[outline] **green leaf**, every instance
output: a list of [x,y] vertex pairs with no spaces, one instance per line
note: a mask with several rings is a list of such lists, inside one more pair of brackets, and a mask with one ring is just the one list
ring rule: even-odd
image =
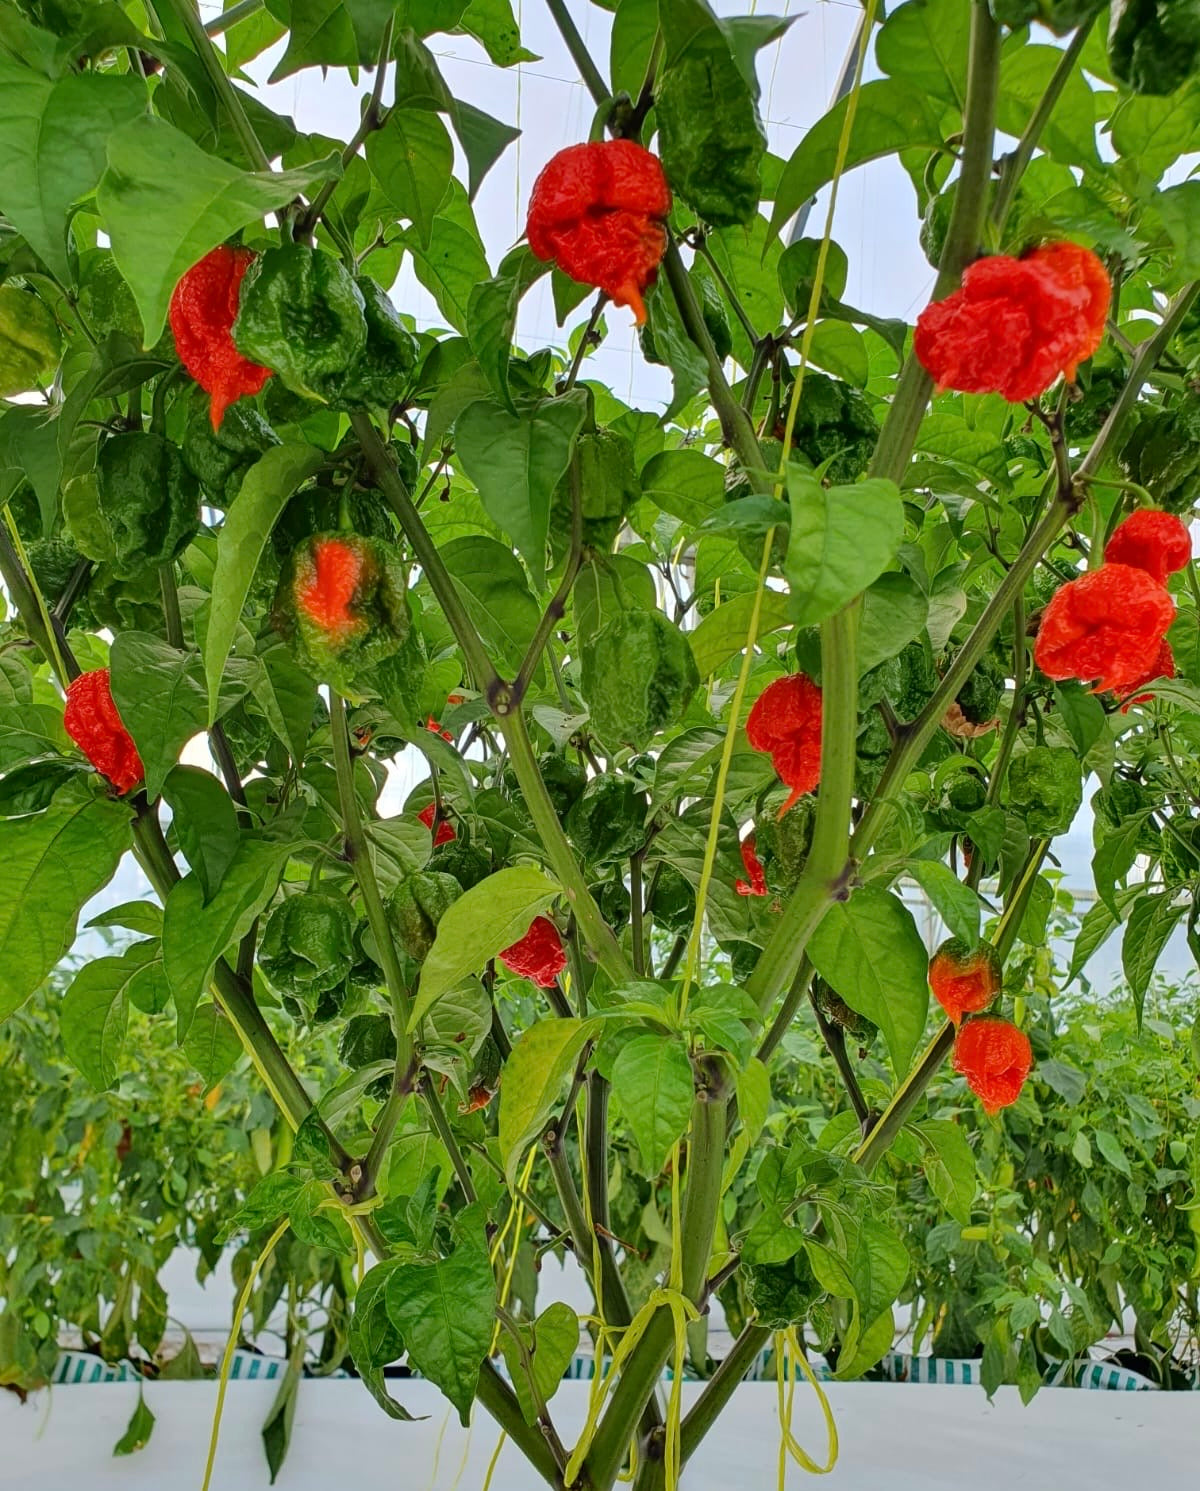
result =
[[217,559],[213,582],[211,611],[204,647],[210,722],[216,718],[221,679],[259,559],[276,520],[298,487],[318,469],[324,458],[321,451],[309,445],[294,443],[272,448],[250,468],[218,534]]
[[[941,106],[922,89],[895,78],[866,83],[859,92],[857,108],[844,169],[848,170],[882,156],[921,147],[940,149],[944,142]],[[842,98],[807,133],[785,167],[777,186],[769,233],[773,239],[798,209],[833,179],[848,101]]]
[[[259,651],[258,657],[263,666],[253,674],[251,688],[256,701],[280,741],[289,751],[294,762],[301,762],[312,725],[317,695],[317,684],[299,665],[284,642],[277,640]],[[211,650],[211,622],[205,645]]]
[[339,154],[291,171],[260,173],[243,172],[223,160],[205,153],[185,134],[159,118],[144,117],[113,132],[108,143],[108,167],[97,189],[97,202],[117,265],[132,291],[142,320],[146,346],[153,346],[161,334],[171,294],[181,275],[207,252],[240,229],[340,173]]
[[275,840],[247,837],[242,840],[214,897],[205,903],[200,877],[193,872],[174,885],[166,900],[162,941],[164,966],[177,1009],[179,1040],[186,1036],[201,996],[207,986],[214,964],[231,945],[242,937],[271,898],[292,845]]
[[636,1036],[620,1048],[612,1072],[613,1093],[632,1131],[642,1158],[645,1173],[652,1178],[660,1175],[672,1147],[686,1130],[694,1096],[693,1074],[683,1039],[649,1034]]
[[550,266],[537,259],[527,247],[521,246],[507,255],[497,275],[476,285],[471,293],[468,304],[469,338],[472,350],[492,389],[508,411],[517,414],[509,392],[508,370],[519,302],[528,287],[548,271]]
[[1115,922],[1121,919],[1116,883],[1127,875],[1137,858],[1139,840],[1144,834],[1147,814],[1139,813],[1123,821],[1119,827],[1104,838],[1093,857],[1092,872],[1095,888],[1100,901],[1109,909]]
[[482,1364],[490,1349],[495,1309],[495,1283],[488,1253],[483,1208],[477,1204],[462,1211],[454,1221],[455,1247],[450,1257],[427,1264],[408,1264],[393,1271],[386,1280],[385,1293],[388,1314],[404,1341],[411,1361],[422,1375],[435,1383],[458,1410],[464,1428],[468,1423]]
[[452,121],[468,163],[469,197],[472,201],[489,170],[508,146],[520,137],[521,131],[498,120],[461,99],[456,101],[457,106]]
[[583,1047],[596,1031],[599,1022],[567,1018],[546,1019],[526,1029],[518,1038],[506,1063],[500,1093],[498,1124],[499,1155],[511,1185],[526,1145],[540,1133]]
[[46,760],[28,762],[6,773],[0,783],[0,818],[17,818],[40,812],[50,805],[59,788],[74,776],[85,769],[81,763],[69,761]]
[[928,953],[910,913],[897,896],[868,885],[851,896],[849,900],[831,905],[810,941],[809,954],[818,972],[852,1008],[877,1024],[884,1033],[897,1077],[904,1078],[924,1030],[928,1006]]
[[270,1476],[270,1484],[274,1484],[288,1452],[293,1428],[299,1385],[301,1380],[306,1343],[301,1332],[289,1357],[284,1375],[280,1380],[277,1391],[261,1430],[261,1435]]
[[543,578],[549,514],[554,489],[568,468],[574,444],[587,412],[585,392],[576,389],[571,394],[546,402],[531,412],[514,416],[495,400],[480,400],[468,406],[458,418],[456,428],[456,453],[466,474],[477,487],[488,515],[515,541],[539,587]]
[[1134,1001],[1140,1029],[1145,998],[1154,969],[1171,934],[1188,908],[1184,903],[1177,900],[1175,891],[1145,894],[1135,901],[1129,914],[1122,945],[1122,967]]
[[474,535],[455,539],[440,550],[443,562],[453,578],[468,614],[488,649],[516,673],[540,621],[540,610],[529,588],[524,571],[509,547],[485,535]]
[[150,1440],[156,1420],[139,1388],[138,1402],[124,1433],[113,1447],[113,1457],[129,1455],[143,1449]]
[[932,98],[943,99],[961,111],[965,102],[965,82],[968,70],[968,37],[970,13],[956,0],[911,0],[891,11],[876,41],[876,59],[883,72],[912,86]]
[[1096,1147],[1104,1159],[1122,1174],[1129,1178],[1132,1173],[1130,1163],[1118,1139],[1109,1131],[1098,1129],[1095,1132]]
[[784,570],[791,589],[794,619],[798,625],[811,625],[833,614],[878,578],[894,558],[904,533],[904,509],[899,489],[889,480],[869,479],[850,486],[826,488],[813,477],[792,466],[787,482],[792,514],[789,544]]
[[441,315],[460,333],[467,335],[470,294],[475,286],[489,277],[490,271],[466,194],[456,183],[451,183],[449,191],[435,219],[429,244],[424,246],[414,228],[406,231],[403,241],[412,249],[417,280],[435,297]]
[[403,1356],[404,1341],[387,1313],[386,1288],[388,1278],[399,1268],[407,1266],[407,1260],[392,1258],[371,1268],[361,1282],[356,1293],[347,1344],[357,1370],[377,1402],[392,1419],[412,1422],[413,1416],[388,1393],[383,1368]]
[[534,918],[543,912],[561,892],[561,887],[534,867],[520,866],[503,868],[467,891],[441,915],[435,941],[423,964],[409,1028],[413,1029],[436,1000],[471,974],[479,972],[489,960],[524,936]]
[[641,475],[642,495],[662,511],[679,519],[690,527],[697,527],[721,507],[725,499],[725,467],[699,449],[685,448],[659,452],[646,463]]
[[238,827],[235,809],[226,789],[210,772],[191,766],[177,766],[166,775],[161,794],[172,812],[172,826],[188,865],[200,879],[206,901],[212,898],[238,848]]
[[43,814],[0,822],[0,861],[4,866],[4,896],[0,900],[0,1021],[13,1014],[38,987],[73,942],[80,909],[111,879],[123,854],[131,847],[129,807],[106,796],[96,797],[66,789]]
[[531,1329],[523,1323],[519,1328],[531,1361],[531,1371],[527,1368],[524,1355],[508,1330],[502,1332],[500,1342],[506,1366],[526,1423],[533,1424],[542,1408],[549,1403],[560,1385],[578,1348],[580,1331],[579,1321],[573,1309],[563,1301],[555,1301],[537,1317]]
[[73,73],[54,81],[20,65],[0,59],[0,95],[5,101],[0,117],[0,154],[4,162],[3,210],[6,216],[63,284],[72,282],[65,235],[72,205],[94,190],[104,170],[106,143],[112,131],[143,113],[146,107],[145,87],[131,75],[95,72]]
[[866,343],[861,333],[843,319],[827,319],[814,326],[809,353],[813,364],[859,388],[865,388],[870,374],[870,365]]
[[102,927],[117,926],[149,936],[157,936],[161,933],[162,921],[162,908],[155,903],[146,901],[131,901],[109,908],[92,918],[85,924],[89,927]]
[[907,872],[920,885],[952,935],[972,944],[978,942],[981,910],[981,904],[978,894],[956,877],[947,864],[931,861],[912,861]]
[[[1045,95],[1051,79],[1062,59],[1062,51],[1058,46],[1031,44],[1006,50],[1002,62],[997,104],[997,128],[1019,139]],[[1039,137],[1039,145],[1050,157],[1077,168],[1097,164],[1096,123],[1098,99],[1082,70],[1076,68],[1066,80]]]
[[672,374],[673,394],[664,416],[665,421],[679,413],[707,382],[707,364],[698,346],[688,336],[674,298],[662,284],[655,284],[646,291],[644,298],[647,315],[647,325],[658,356],[667,366]]
[[209,1092],[226,1076],[242,1053],[241,1041],[231,1022],[219,1007],[211,1001],[205,1001],[197,1008],[183,1045],[184,1053],[205,1083],[205,1093]]
[[619,0],[613,19],[610,46],[610,74],[614,92],[624,92],[636,100],[645,76],[659,27],[659,0]]
[[366,158],[372,173],[398,215],[412,222],[422,247],[428,249],[431,242],[435,215],[445,195],[453,167],[453,146],[448,132],[437,113],[424,108],[398,107],[391,111],[383,128],[369,135],[366,144]]
[[270,0],[266,8],[289,28],[288,48],[268,80],[274,84],[303,68],[316,65],[350,67],[360,64],[373,64],[378,57],[386,24],[396,8],[392,0]]
[[460,20],[459,28],[479,41],[495,65],[505,68],[524,62],[540,60],[538,56],[521,45],[519,30],[509,0],[470,0]]
[[923,1167],[930,1187],[955,1220],[964,1226],[969,1224],[976,1191],[976,1176],[975,1159],[963,1128],[951,1121],[927,1120],[917,1127],[929,1147],[923,1157]]
[[1037,1080],[1046,1084],[1070,1107],[1077,1106],[1082,1099],[1087,1086],[1087,1076],[1076,1068],[1055,1060],[1045,1060],[1039,1062],[1036,1069]]
[[1076,681],[1054,684],[1054,694],[1060,713],[1080,757],[1084,757],[1106,732],[1107,715],[1099,699]]
[[132,736],[145,767],[147,796],[152,800],[160,794],[163,781],[175,765],[186,742],[205,729],[206,717],[204,694],[194,656],[178,650],[162,638],[143,632],[121,632],[114,640],[110,656],[112,696],[122,719]]
[[[755,597],[753,593],[744,593],[719,606],[707,615],[690,635],[693,652],[701,678],[706,678],[744,648]],[[788,625],[790,618],[790,601],[786,594],[773,590],[764,590],[761,602],[758,633],[760,639]]]
[[907,574],[886,572],[865,591],[859,628],[858,661],[860,676],[879,664],[895,656],[925,629],[929,614],[929,602],[923,591]]
[[63,996],[59,1011],[59,1031],[68,1059],[99,1092],[115,1086],[121,1074],[120,1058],[127,1027],[130,984],[160,955],[156,942],[136,943],[119,956],[101,957],[84,964]]
[[1156,196],[1154,204],[1161,215],[1164,226],[1176,249],[1176,256],[1173,266],[1175,273],[1182,279],[1190,279],[1200,275],[1200,182],[1192,180],[1170,187]]

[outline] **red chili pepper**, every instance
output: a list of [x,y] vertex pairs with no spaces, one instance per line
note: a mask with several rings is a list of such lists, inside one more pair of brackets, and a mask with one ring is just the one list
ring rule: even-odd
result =
[[434,848],[457,838],[457,834],[453,824],[444,818],[440,819],[435,828],[436,802],[431,802],[417,814],[419,819],[433,834]]
[[344,638],[361,629],[363,620],[350,610],[363,568],[363,556],[352,547],[336,539],[329,539],[316,544],[312,556],[313,566],[310,578],[298,591],[296,605],[324,632],[334,639]]
[[431,733],[438,734],[445,740],[451,742],[455,739],[453,732],[443,729],[439,721],[434,716],[428,715],[426,723],[426,727]]
[[111,694],[109,668],[82,673],[67,686],[63,728],[92,765],[105,776],[119,793],[127,793],[144,780],[144,768],[136,747],[117,710]]
[[[1146,676],[1129,687],[1137,688],[1160,679],[1173,679],[1176,675],[1175,662],[1169,642],[1163,640],[1158,655],[1151,669]],[[1127,700],[1121,707],[1121,713],[1126,714],[1133,705],[1149,703],[1154,697],[1154,691],[1137,694]]]
[[531,195],[526,231],[530,247],[539,260],[552,261],[571,278],[603,290],[618,305],[632,307],[639,326],[647,319],[641,293],[654,282],[667,242],[665,222],[671,206],[670,190],[658,158],[631,140],[620,139],[572,145],[557,153],[538,176]]
[[757,856],[755,836],[751,835],[741,842],[741,857],[749,880],[736,879],[735,890],[741,896],[764,896],[768,893],[764,870]]
[[1073,382],[1078,365],[1092,355],[1101,343],[1111,299],[1111,281],[1097,255],[1075,244],[1060,242],[1038,248],[1018,259],[998,254],[978,260],[965,270],[960,290],[926,307],[919,316],[914,339],[915,354],[940,388],[970,393],[996,392],[1015,404],[1038,397],[1062,375]]
[[526,934],[517,942],[499,953],[500,961],[511,971],[532,981],[542,987],[552,987],[567,961],[559,934],[553,922],[543,916],[535,918]]
[[1063,585],[1053,596],[1042,617],[1034,650],[1036,665],[1052,679],[1074,678],[1094,682],[1094,692],[1125,692],[1150,678],[1175,609],[1167,590],[1142,570],[1121,564],[1106,564]]
[[961,939],[951,938],[940,946],[930,961],[928,974],[930,986],[938,1002],[954,1024],[958,1025],[965,1014],[979,1013],[992,1003],[1001,986],[1002,968],[998,952],[986,942],[972,947]]
[[242,357],[232,340],[231,329],[238,310],[241,280],[256,256],[250,249],[220,244],[191,267],[177,283],[169,306],[169,320],[179,357],[188,373],[211,396],[210,417],[214,430],[220,426],[226,408],[242,396],[259,394],[272,372]]
[[1007,1021],[993,1018],[975,1018],[963,1025],[955,1041],[954,1068],[966,1077],[969,1087],[980,1099],[986,1111],[992,1115],[1017,1100],[1033,1063],[1032,1051],[1029,1040],[1023,1032]]
[[1126,518],[1115,530],[1104,551],[1105,562],[1122,564],[1143,570],[1163,585],[1170,574],[1182,569],[1190,562],[1192,555],[1191,537],[1187,527],[1177,515],[1159,510],[1139,509]]
[[746,726],[748,742],[754,750],[770,753],[777,775],[792,791],[779,813],[780,818],[803,795],[815,789],[820,779],[821,760],[822,695],[819,687],[803,673],[777,678],[761,694],[750,711]]

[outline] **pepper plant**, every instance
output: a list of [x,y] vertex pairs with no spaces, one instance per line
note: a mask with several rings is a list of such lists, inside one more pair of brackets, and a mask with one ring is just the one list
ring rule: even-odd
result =
[[[594,134],[553,159],[532,190],[526,243],[489,264],[471,198],[515,132],[448,89],[429,39],[461,29],[503,67],[523,56],[507,6],[240,0],[206,22],[190,0],[0,5],[0,388],[0,569],[10,607],[0,642],[0,1018],[18,1012],[72,945],[81,909],[132,853],[152,891],[123,915],[139,941],[81,967],[56,1009],[63,1051],[97,1089],[131,1081],[132,1029],[170,1030],[209,1084],[242,1061],[278,1107],[273,1168],[223,1224],[247,1249],[239,1317],[294,1242],[319,1253],[352,1309],[339,1354],[397,1419],[385,1369],[401,1361],[436,1382],[465,1421],[478,1402],[549,1485],[607,1491],[627,1464],[639,1491],[674,1484],[748,1370],[772,1344],[794,1363],[817,1345],[852,1379],[887,1352],[910,1258],[892,1219],[898,1193],[925,1186],[953,1218],[969,1218],[987,1124],[1035,1123],[1058,1088],[1029,1085],[1031,1005],[1053,1032],[1035,966],[1053,896],[1054,840],[1095,795],[1097,900],[1077,939],[1078,964],[1117,929],[1136,1010],[1172,929],[1195,931],[1199,598],[1183,526],[1199,461],[1194,183],[1160,184],[1200,129],[1192,55],[1168,43],[1194,5],[1088,4],[908,0],[886,15],[868,0],[852,86],[783,163],[766,154],[754,60],[786,21],[714,14],[704,0],[619,0],[609,67],[590,54],[564,0],[547,4],[596,107]],[[915,214],[937,275],[917,331],[853,307],[832,218],[843,173],[892,154],[913,181]],[[307,135],[257,98],[246,69],[277,42],[276,79],[317,67],[366,71],[360,126],[347,142]],[[583,1327],[561,1304],[537,1313],[535,1260],[545,1250],[572,1253],[595,1293],[587,1328],[602,1375],[574,1446],[555,1428],[553,1395]],[[780,1042],[800,1023],[820,1033],[838,1095],[815,1143],[767,1127]],[[616,316],[639,321],[644,355],[671,370],[668,409],[636,409],[586,373]],[[897,885],[909,874],[958,940],[932,982],[955,1021],[929,1025],[930,958]],[[960,1030],[954,1066],[987,1113],[974,1128],[933,1117],[925,1098]],[[567,348],[513,346],[521,298],[548,275]],[[719,1364],[709,1357],[704,1317],[720,1291],[744,1304],[745,1327]],[[440,325],[421,328],[386,292],[405,259],[437,302]],[[405,751],[429,768],[400,810],[380,810],[390,764]],[[314,1030],[337,1041],[339,1071],[299,1070],[290,1056]],[[797,210],[829,189],[821,236],[781,238]],[[685,1416],[677,1389],[686,1364],[707,1383]],[[994,1379],[1017,1373],[1028,1309]],[[988,971],[966,999],[944,991],[969,969]],[[889,1081],[859,1079],[872,1040]],[[213,769],[180,760],[201,735]]]

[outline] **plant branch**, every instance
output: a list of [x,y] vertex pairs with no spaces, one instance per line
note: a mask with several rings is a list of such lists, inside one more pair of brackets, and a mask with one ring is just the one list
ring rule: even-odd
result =
[[576,454],[569,464],[568,477],[572,509],[570,546],[562,577],[543,613],[510,689],[510,704],[520,704],[526,693],[537,665],[555,628],[561,622],[581,564],[583,527],[581,474],[579,460]]
[[206,23],[204,27],[206,34],[210,37],[220,35],[242,21],[257,13],[264,6],[264,0],[239,0],[239,2],[225,10],[219,15]]
[[461,1189],[468,1206],[478,1200],[472,1175],[447,1119],[434,1084],[432,1074],[427,1072],[421,1084],[421,1095],[429,1111],[434,1128],[448,1153]]
[[580,74],[596,105],[600,108],[611,102],[611,94],[578,29],[563,0],[546,0],[547,7]]

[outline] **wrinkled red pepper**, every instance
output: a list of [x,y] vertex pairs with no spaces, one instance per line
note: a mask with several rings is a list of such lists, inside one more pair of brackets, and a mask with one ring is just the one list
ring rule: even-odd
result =
[[938,1002],[953,1024],[959,1025],[965,1014],[979,1013],[992,1003],[1001,986],[1002,970],[998,952],[989,944],[983,942],[973,948],[958,938],[950,938],[939,947],[930,961],[928,974],[930,986]]
[[1125,692],[1152,677],[1162,643],[1174,616],[1175,606],[1164,587],[1140,569],[1121,564],[1105,564],[1063,585],[1053,596],[1041,619],[1034,651],[1035,662],[1047,676],[1057,680],[1071,678],[1094,683],[1094,692]]
[[119,793],[127,793],[144,780],[144,768],[136,747],[117,710],[111,693],[109,668],[82,673],[67,686],[63,728],[92,765],[107,778]]
[[430,831],[433,835],[434,848],[457,838],[457,834],[453,824],[444,818],[439,819],[435,828],[436,802],[431,802],[417,814],[419,819]]
[[210,417],[214,430],[219,428],[226,408],[240,397],[259,394],[272,372],[242,357],[233,343],[231,329],[238,310],[241,281],[256,256],[250,249],[220,245],[191,267],[177,283],[169,305],[169,321],[181,362],[189,374],[211,396]]
[[671,204],[670,190],[658,158],[631,140],[620,139],[572,145],[556,154],[537,177],[531,196],[526,229],[530,248],[539,259],[553,262],[572,279],[601,288],[618,305],[632,308],[639,326],[647,319],[641,293],[654,281],[667,244],[666,220]]
[[1032,1049],[1027,1036],[1008,1021],[992,1018],[975,1018],[963,1025],[956,1039],[954,1049],[954,1065],[990,1115],[1017,1101],[1033,1063]]
[[1038,248],[1018,259],[999,254],[978,260],[965,270],[961,288],[945,299],[927,306],[918,317],[913,350],[940,390],[947,388],[969,393],[998,393],[1014,404],[1031,400],[1045,392],[1062,375],[1073,382],[1078,365],[1096,352],[1102,340],[1111,298],[1111,282],[1102,262],[1090,250],[1063,241]]
[[777,775],[792,792],[780,811],[780,818],[803,795],[814,790],[820,780],[821,760],[822,697],[821,689],[804,674],[795,674],[776,679],[761,694],[750,711],[746,726],[748,742],[753,749],[770,754]]
[[748,880],[739,879],[735,880],[735,892],[742,896],[766,896],[767,886],[763,867],[756,853],[756,842],[753,834],[742,841],[740,852]]
[[1184,568],[1192,558],[1191,534],[1181,519],[1173,513],[1149,509],[1139,509],[1126,518],[1114,531],[1104,551],[1105,562],[1127,565],[1144,571],[1164,585],[1169,575]]
[[499,953],[500,961],[511,971],[534,982],[541,987],[551,987],[566,965],[567,960],[558,931],[553,922],[543,916],[535,918],[526,934],[514,944]]

